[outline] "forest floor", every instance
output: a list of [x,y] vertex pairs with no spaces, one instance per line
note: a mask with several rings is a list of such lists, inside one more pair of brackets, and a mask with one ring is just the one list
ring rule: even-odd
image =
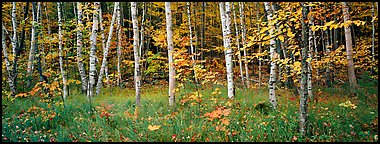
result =
[[299,105],[299,96],[285,89],[280,89],[276,91],[278,103],[277,111],[271,110],[268,100],[268,89],[264,87],[255,89],[237,89],[235,98],[231,100],[227,99],[226,88],[219,85],[204,87],[199,94],[195,93],[195,87],[190,85],[176,93],[176,108],[169,108],[168,103],[168,92],[166,86],[142,86],[141,107],[136,110],[134,88],[104,88],[99,96],[93,97],[92,102],[93,111],[91,114],[89,103],[85,95],[71,90],[64,109],[60,97],[56,97],[50,102],[42,101],[40,97],[19,98],[13,99],[3,98],[2,121],[2,142],[15,141],[56,141],[60,142],[73,141],[168,141],[228,141],[232,142],[249,141],[311,141],[315,142],[328,141],[362,141],[367,142],[378,141],[378,82],[369,82],[358,80],[360,88],[351,93],[347,84],[329,88],[323,87],[317,87],[313,88],[314,98],[309,101],[308,112],[308,128],[306,136],[301,136],[298,131]]

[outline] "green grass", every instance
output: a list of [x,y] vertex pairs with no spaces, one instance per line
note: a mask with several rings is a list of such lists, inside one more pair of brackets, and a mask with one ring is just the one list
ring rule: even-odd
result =
[[[85,95],[72,90],[66,102],[66,108],[58,104],[62,99],[56,97],[49,107],[47,103],[40,102],[38,97],[18,98],[13,101],[3,98],[2,104],[7,106],[2,112],[2,142],[13,141],[57,141],[61,142],[78,141],[183,141],[229,141],[233,142],[248,141],[286,141],[332,141],[336,142],[345,141],[377,141],[378,130],[377,120],[378,122],[377,84],[359,81],[360,88],[353,94],[347,91],[348,85],[344,84],[338,87],[331,88],[315,87],[314,92],[315,99],[309,102],[308,132],[305,137],[299,135],[298,129],[299,95],[293,94],[287,90],[277,89],[278,110],[274,111],[269,108],[267,88],[251,89],[237,89],[235,98],[231,100],[227,99],[226,88],[219,86],[215,86],[204,88],[200,91],[202,102],[191,99],[185,103],[180,101],[189,98],[191,92],[195,92],[195,86],[190,84],[176,93],[176,108],[168,107],[168,97],[167,86],[142,86],[141,106],[138,110],[138,117],[133,116],[136,110],[134,89],[121,89],[116,87],[103,89],[100,95],[93,98],[92,103],[93,113],[90,113],[90,107]],[[215,112],[218,107],[224,110],[231,110],[228,114],[209,120],[205,113]],[[349,100],[358,107],[354,109],[338,106]],[[33,113],[27,110],[33,106],[44,108]],[[152,131],[148,129],[149,125],[161,126],[156,130]],[[221,94],[213,95],[212,93],[216,88],[220,88]],[[57,113],[53,118],[45,117],[53,112]],[[104,115],[108,114],[111,114],[108,118]],[[259,105],[265,107],[259,109]],[[318,94],[318,89],[322,90]]]

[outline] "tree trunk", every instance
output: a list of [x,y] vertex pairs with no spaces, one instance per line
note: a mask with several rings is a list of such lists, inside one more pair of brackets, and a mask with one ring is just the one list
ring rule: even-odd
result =
[[[315,45],[314,41],[313,40],[312,29],[310,28],[308,28],[308,43],[307,60],[307,89],[309,98],[312,99],[313,95],[312,90],[312,66],[311,62],[313,58],[312,55],[313,45]],[[312,23],[313,18],[311,17],[310,16],[309,23],[309,27],[312,26],[313,21]],[[308,10],[308,12],[311,8],[312,7],[307,8],[306,6],[305,8],[309,9]]]
[[82,92],[86,92],[87,91],[87,87],[88,83],[87,81],[85,69],[83,65],[82,50],[83,45],[82,40],[82,34],[83,26],[82,17],[83,19],[82,10],[82,6],[81,2],[77,2],[78,16],[77,39],[77,61],[79,72],[82,82]]
[[66,88],[67,82],[64,69],[63,68],[63,60],[62,43],[62,29],[61,12],[60,4],[59,2],[57,3],[58,9],[57,7],[58,11],[58,21],[59,29],[58,31],[59,35],[58,33],[59,39],[59,59],[60,69],[62,77],[63,83],[63,100],[65,100],[67,96],[67,86]]
[[39,17],[40,17],[39,13],[40,9],[40,2],[38,2],[37,9],[36,11],[34,10],[37,16],[36,19],[37,20],[36,31],[35,35],[36,41],[34,44],[36,49],[35,54],[36,56],[37,54],[37,66],[40,80],[38,81],[42,82],[43,80],[42,70],[41,61],[41,53],[38,48],[38,43],[39,45],[38,39],[39,38],[37,38],[40,33],[41,29],[39,28],[40,24]]
[[121,41],[122,43],[121,32],[122,32],[121,29],[122,29],[121,26],[121,20],[120,9],[117,13],[117,29],[116,27],[117,34],[117,38],[118,36],[117,41],[117,86],[121,86],[121,71],[120,67],[121,55]]
[[[374,52],[375,46],[375,24],[373,19],[372,21],[372,62],[375,62],[375,50]],[[375,17],[374,12],[374,2],[372,2],[372,19],[376,18]],[[371,69],[371,74],[374,75],[374,71],[372,66]]]
[[[357,87],[357,84],[355,74],[355,69],[352,55],[353,55],[352,41],[351,32],[350,26],[346,26],[348,27],[345,27],[346,48],[348,64],[348,72],[349,82],[352,89],[350,90],[352,90]],[[347,2],[342,2],[343,8],[343,12],[344,20],[345,22],[349,20],[350,20],[350,16],[348,8]]]
[[250,79],[248,71],[249,70],[248,68],[247,51],[244,47],[246,43],[246,27],[245,23],[244,6],[244,2],[239,2],[240,19],[241,20],[240,23],[242,35],[242,41],[243,49],[245,69],[246,79],[247,88],[251,87],[250,86]]
[[233,14],[235,27],[235,31],[236,37],[235,36],[236,41],[238,56],[239,68],[241,80],[243,86],[246,87],[244,79],[243,71],[242,66],[242,62],[241,53],[239,39],[239,32],[236,19],[236,15],[235,10],[233,2],[232,4]]
[[145,18],[145,2],[143,2],[143,6],[142,17],[141,23],[140,38],[139,53],[139,57],[142,57],[142,52],[144,44],[144,35],[145,37],[144,33],[144,29],[145,25],[144,26],[145,22],[144,24]]
[[307,25],[305,21],[307,21],[308,9],[305,5],[303,1],[301,4],[302,8],[302,22],[301,20],[302,28],[302,42],[301,49],[302,47],[302,52],[301,57],[302,55],[302,62],[301,60],[302,67],[301,72],[302,70],[301,77],[302,77],[300,87],[301,91],[300,106],[300,121],[299,126],[300,124],[300,130],[299,130],[302,135],[306,135],[307,126],[306,128],[307,118],[307,109],[308,103],[307,105],[308,97],[308,91],[306,87],[307,85],[308,65],[306,59],[307,61],[308,51],[308,29]]
[[18,39],[17,34],[17,30],[16,13],[16,2],[12,2],[12,20],[13,34],[13,38],[11,39],[12,47],[12,52],[14,57],[13,62],[13,76],[12,78],[15,89],[16,88],[17,82],[17,64],[19,53],[20,52],[17,52],[17,45]]
[[112,18],[109,33],[105,49],[103,51],[103,55],[102,64],[100,69],[97,83],[96,88],[96,95],[98,95],[102,86],[103,73],[105,68],[106,63],[108,54],[108,50],[110,46],[110,42],[112,37],[113,29],[114,24],[117,12],[118,11],[120,11],[119,4],[119,2],[115,2],[113,15]]
[[[275,92],[276,72],[275,74],[276,67],[275,58],[275,40],[272,38],[271,38],[270,43],[270,55],[271,63],[270,70],[269,89],[269,98],[270,102],[273,106],[274,110],[275,109],[277,108],[277,104]],[[270,38],[271,37],[273,37],[274,33],[275,24],[273,24],[272,20],[272,16],[271,7],[269,3],[268,2],[264,2],[266,13],[267,11],[267,17],[270,28],[269,31]]]
[[[103,26],[102,15],[103,17],[102,13],[102,9],[100,5],[99,10],[99,20],[100,30],[102,38],[101,41],[102,39],[102,48],[104,52],[106,46],[105,41],[104,28]],[[109,82],[108,71],[108,61],[106,64],[105,72],[107,83]]]
[[[87,96],[91,106],[91,99],[94,95],[95,78],[96,70],[96,65],[95,61],[96,57],[96,48],[98,25],[98,17],[96,17],[100,14],[93,13],[93,19],[92,34],[90,38],[91,47],[90,52],[90,59],[89,80],[88,91]],[[99,2],[95,2],[94,5],[94,10],[97,12],[99,12],[100,3]]]
[[171,106],[175,106],[175,68],[173,64],[173,41],[172,36],[173,38],[172,27],[172,17],[170,5],[170,2],[165,2],[166,23],[167,37],[168,52],[169,68],[169,105]]
[[[230,42],[231,40],[231,35],[230,26],[231,22],[230,13],[231,13],[230,8],[230,4],[231,3],[227,2],[225,4],[222,2],[219,3],[220,10],[220,14],[222,22],[223,37],[224,47],[225,50],[224,51],[226,64],[227,74],[227,79],[228,97],[230,98],[234,98],[235,94],[235,92],[233,80],[233,74],[232,51]],[[225,5],[225,9],[224,11],[224,7]]]
[[[259,61],[259,67],[258,71],[259,79],[259,87],[261,87],[261,77],[262,79],[261,74],[261,67],[262,63],[261,60],[261,56],[258,57]],[[260,28],[259,17],[259,5],[257,2],[256,5],[257,9],[256,18],[258,22],[257,23],[258,32],[260,32]],[[259,44],[259,52],[260,54],[262,50],[261,49],[261,44]],[[252,25],[251,26],[253,29]],[[250,20],[251,22],[251,19]]]
[[134,72],[135,85],[136,99],[136,105],[139,106],[140,106],[140,81],[141,77],[140,72],[140,65],[139,60],[140,62],[139,53],[139,35],[138,26],[137,11],[136,2],[131,2],[132,24],[133,22],[133,36],[134,42],[133,40],[134,54],[135,67]]
[[195,66],[195,58],[194,58],[195,56],[193,44],[192,28],[191,19],[190,4],[190,2],[187,2],[187,11],[188,21],[189,27],[190,47],[191,56],[193,69],[195,82],[198,83],[196,75]]
[[[31,46],[29,56],[28,63],[28,67],[27,71],[28,75],[29,78],[27,83],[27,87],[30,87],[32,76],[33,67],[34,63],[33,61],[34,61],[35,46],[36,40],[36,30],[37,26],[36,21],[37,21],[36,17],[35,6],[36,6],[35,2],[32,2],[33,7],[32,8],[33,22],[32,26],[31,41]],[[16,39],[15,33],[13,39],[14,43],[16,43],[15,39]],[[16,28],[14,28],[14,33],[16,32]],[[13,45],[16,46],[16,44]]]
[[12,74],[11,65],[9,61],[7,52],[6,47],[7,47],[5,33],[5,28],[3,24],[2,27],[2,50],[5,60],[7,73],[8,75],[8,79],[7,79],[9,84],[12,96],[15,96],[16,92],[15,86],[13,81],[12,78]]

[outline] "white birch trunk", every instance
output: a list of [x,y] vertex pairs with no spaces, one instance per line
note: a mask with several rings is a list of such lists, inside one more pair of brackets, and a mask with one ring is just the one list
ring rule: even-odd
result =
[[[240,23],[242,34],[242,43],[243,47],[245,46],[246,42],[246,27],[245,23],[244,6],[244,2],[239,2],[240,19]],[[247,51],[244,47],[243,49],[244,59],[246,79],[247,88],[251,87],[250,86],[250,79],[248,69]]]
[[[375,62],[375,49],[374,51],[375,47],[375,25],[374,21],[372,21],[372,61]],[[372,2],[372,18],[374,19],[375,17],[374,12],[375,14],[374,9],[375,9],[374,6],[374,2]],[[372,74],[374,74],[373,69],[374,68],[371,68]]]
[[82,81],[82,88],[83,92],[85,92],[87,91],[87,87],[88,83],[87,81],[85,69],[83,65],[82,50],[83,45],[82,40],[82,36],[83,24],[82,20],[83,16],[82,11],[82,6],[81,2],[77,2],[78,15],[77,32],[77,61],[79,73]]
[[[92,33],[90,39],[91,46],[90,53],[90,60],[89,79],[88,92],[88,96],[87,96],[91,104],[91,99],[94,95],[95,77],[96,69],[96,65],[95,61],[96,57],[96,46],[98,27],[98,14],[94,13],[93,16],[93,20]],[[100,5],[100,3],[99,2],[95,2],[94,4],[94,8],[98,13]]]
[[[276,73],[275,70],[276,70],[276,66],[274,54],[275,50],[275,40],[272,38],[271,38],[270,43],[270,55],[271,63],[270,70],[269,89],[269,98],[270,102],[273,106],[274,110],[275,109],[277,108],[277,104],[275,92]],[[264,1],[265,9],[267,12],[267,16],[268,22],[269,28],[270,26],[269,33],[270,37],[272,37],[273,37],[274,33],[275,24],[272,21],[273,18],[272,17],[271,7],[269,3]]]
[[[121,10],[117,11],[117,38],[118,36],[117,41],[117,85],[120,86],[121,80],[121,71],[120,67],[121,55],[121,43],[122,45],[121,40],[122,40],[121,35],[121,19],[120,11]],[[107,80],[108,82],[108,77]]]
[[219,3],[220,10],[220,14],[222,22],[223,37],[224,45],[224,50],[226,64],[227,74],[227,81],[228,97],[230,98],[234,98],[235,93],[233,79],[233,70],[232,55],[232,51],[230,43],[230,34],[231,36],[230,27],[231,22],[230,13],[231,13],[230,8],[230,3],[228,2],[225,3],[225,9],[227,10],[224,10],[224,3],[222,2]]
[[[195,54],[193,44],[192,28],[191,21],[191,17],[190,6],[190,2],[187,2],[187,13],[189,26],[189,30],[190,44],[190,48],[192,63],[193,68],[195,68]],[[196,71],[194,69],[194,78],[196,83],[198,83],[196,75]]]
[[9,84],[12,95],[13,96],[15,96],[16,92],[16,91],[12,78],[12,72],[11,65],[9,61],[8,54],[6,48],[7,47],[5,33],[5,28],[3,24],[2,26],[2,50],[5,60],[7,73],[8,75],[7,79]]
[[[261,56],[258,57],[259,61],[259,67],[258,72],[259,70],[258,74],[259,72],[258,76],[259,74],[259,87],[261,87],[261,67],[262,63],[261,60]],[[257,9],[256,17],[257,21],[260,21],[259,20],[259,5],[260,4],[256,3]],[[257,23],[258,32],[260,32],[260,23],[258,22]],[[259,53],[261,53],[261,44],[259,44]]]
[[169,97],[169,105],[171,106],[175,106],[175,68],[173,64],[173,41],[172,36],[173,38],[172,27],[172,17],[170,5],[170,2],[165,2],[165,6],[166,22],[167,38],[168,52],[169,70],[169,91],[168,89]]
[[135,86],[136,104],[138,106],[140,106],[140,81],[141,77],[140,72],[140,65],[139,60],[140,62],[139,55],[139,37],[138,24],[137,13],[137,9],[136,2],[131,2],[132,24],[133,22],[133,36],[134,42],[133,40],[134,54],[135,65],[134,74]]
[[238,55],[239,69],[242,85],[245,86],[245,84],[242,66],[242,62],[241,53],[239,41],[239,32],[236,19],[236,15],[235,10],[233,2],[232,4],[233,14],[235,27],[236,41]]
[[[35,21],[37,21],[35,12],[34,7],[32,11],[33,19],[32,25],[31,42],[31,46],[28,60],[28,64],[27,73],[29,77],[29,79],[27,83],[28,88],[29,87],[31,82],[32,77],[32,73],[34,65],[34,60],[35,48],[36,38],[35,34],[36,32],[36,28],[37,22]],[[15,39],[15,35],[14,38],[12,39]]]
[[301,22],[302,26],[302,45],[301,43],[302,52],[301,54],[302,58],[301,65],[302,63],[301,73],[301,77],[300,90],[301,88],[300,96],[301,94],[300,103],[300,115],[299,117],[300,121],[299,126],[300,124],[300,130],[299,130],[302,135],[306,135],[307,111],[308,91],[306,87],[308,86],[307,81],[308,65],[306,61],[306,60],[308,56],[308,30],[306,22],[308,13],[308,9],[303,2],[302,4],[301,2],[302,10],[302,18]]
[[[313,97],[312,88],[312,66],[311,62],[313,58],[312,55],[313,45],[315,44],[313,40],[312,29],[310,28],[308,28],[308,33],[309,31],[308,38],[308,46],[307,59],[309,59],[305,62],[307,62],[307,89],[308,95],[310,99]],[[309,27],[312,26],[314,18],[311,15],[309,22]],[[307,8],[310,10],[311,8],[312,7]]]
[[[99,20],[100,30],[102,38],[102,49],[104,50],[106,46],[105,44],[105,40],[104,29],[102,19],[102,10],[100,6],[99,9]],[[105,72],[107,83],[109,82],[108,71],[108,61],[106,64]]]
[[63,59],[62,42],[62,29],[61,12],[61,7],[59,2],[57,3],[58,15],[58,21],[59,29],[58,31],[59,35],[58,33],[59,39],[59,59],[60,69],[62,77],[63,83],[63,99],[65,100],[67,96],[67,82],[65,72],[63,68]]
[[[350,26],[346,26],[348,27],[344,27],[345,31],[346,47],[347,56],[348,64],[348,73],[349,81],[351,88],[356,88],[357,86],[357,84],[355,74],[355,69],[353,59],[353,53],[352,38]],[[349,20],[350,20],[350,16],[348,8],[347,2],[342,2],[343,7],[343,11],[344,21],[345,22]]]
[[103,51],[103,56],[101,68],[99,72],[98,83],[97,81],[96,90],[96,95],[98,95],[102,86],[102,82],[103,74],[105,67],[107,59],[108,54],[108,50],[110,46],[110,42],[112,37],[113,28],[116,16],[117,11],[120,11],[119,4],[119,2],[115,2],[113,15],[112,18],[111,22],[110,29],[105,49]]
[[145,2],[143,2],[144,7],[143,5],[142,17],[141,24],[140,37],[141,37],[140,39],[139,52],[139,56],[141,59],[142,55],[142,52],[144,44],[144,32],[145,22],[144,24],[145,18]]

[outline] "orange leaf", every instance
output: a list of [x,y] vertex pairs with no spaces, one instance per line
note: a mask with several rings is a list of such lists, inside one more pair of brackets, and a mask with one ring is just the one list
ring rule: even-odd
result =
[[153,125],[149,125],[148,128],[150,131],[154,131],[159,129],[161,127],[157,125],[155,125],[151,126]]

